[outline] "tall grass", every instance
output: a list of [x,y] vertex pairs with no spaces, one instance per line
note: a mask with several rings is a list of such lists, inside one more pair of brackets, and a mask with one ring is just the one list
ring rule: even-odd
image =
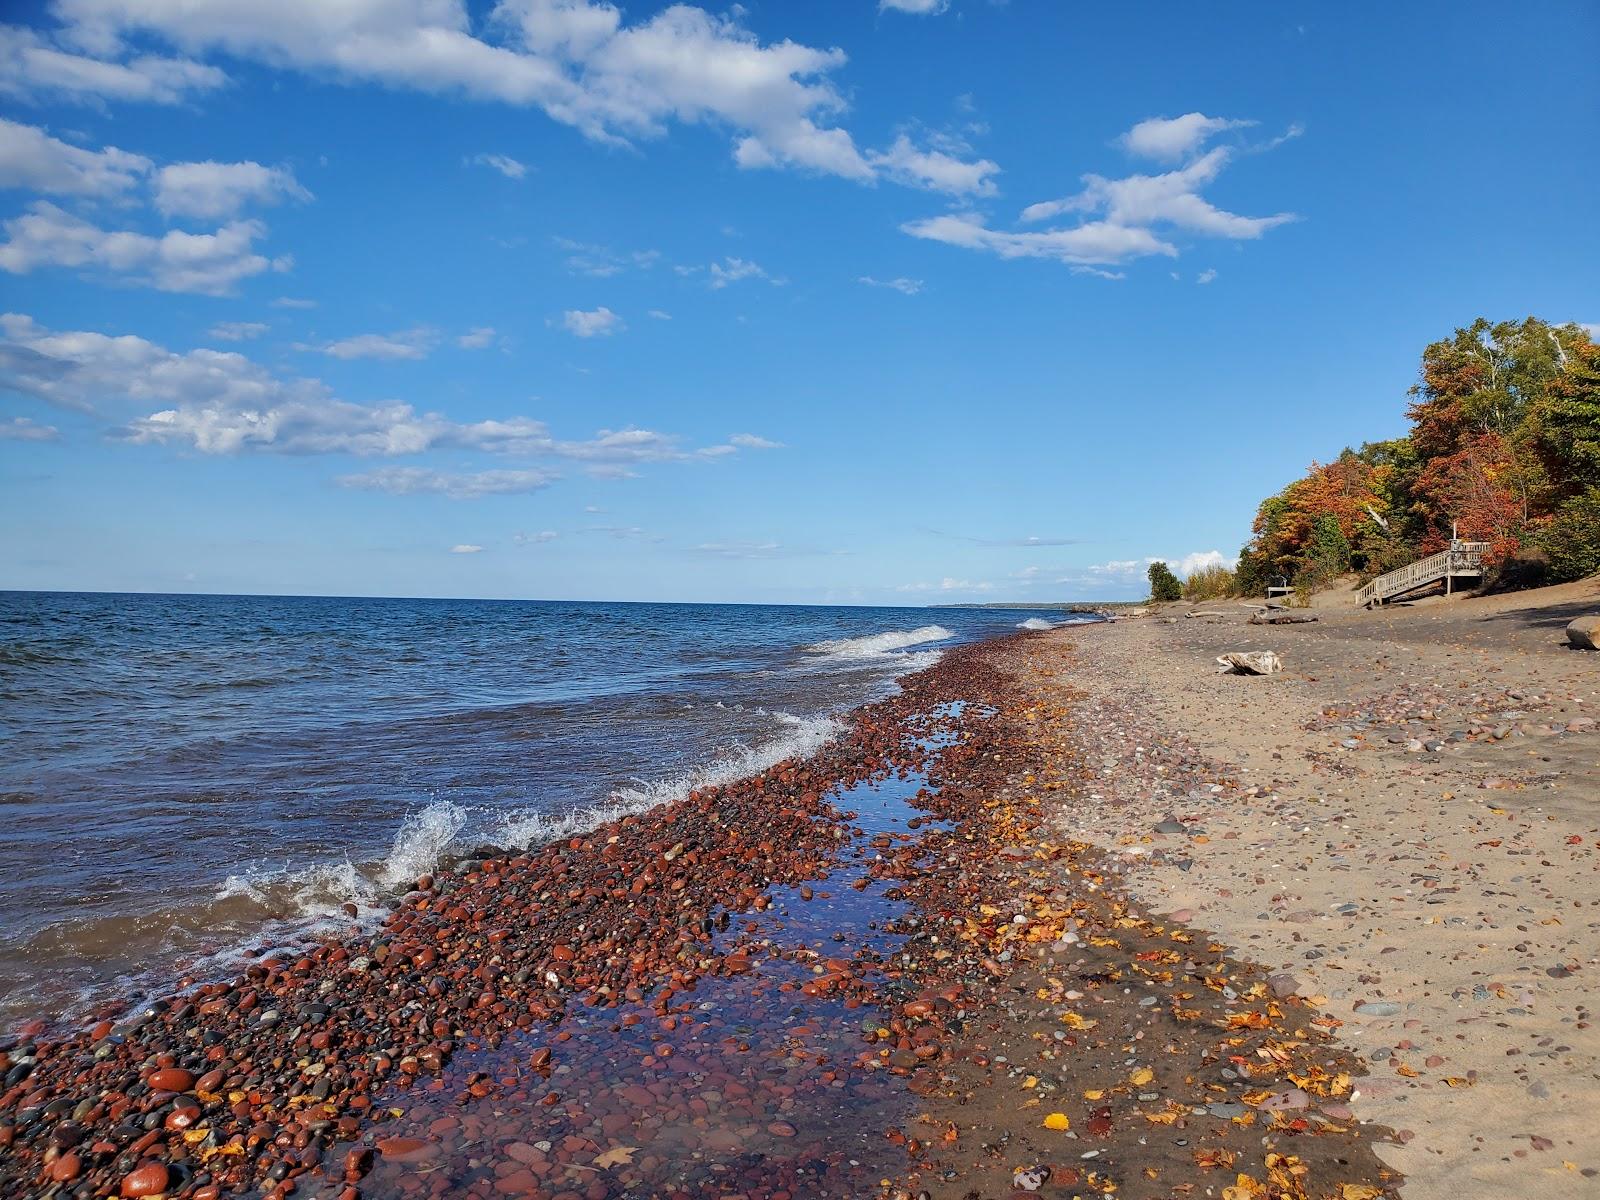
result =
[[1237,594],[1238,588],[1234,571],[1224,566],[1216,565],[1198,569],[1188,576],[1183,585],[1183,596],[1187,601],[1207,601],[1225,598]]

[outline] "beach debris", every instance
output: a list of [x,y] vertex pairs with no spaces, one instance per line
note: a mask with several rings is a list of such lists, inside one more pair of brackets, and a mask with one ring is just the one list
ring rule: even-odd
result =
[[1050,1166],[1019,1167],[1014,1171],[1012,1181],[1015,1189],[1030,1192],[1037,1192],[1053,1177]]
[[1588,650],[1600,650],[1600,614],[1592,614],[1577,618],[1566,625],[1566,633],[1569,644],[1576,648]]
[[1282,671],[1282,664],[1278,655],[1271,651],[1249,651],[1245,652],[1230,652],[1220,655],[1215,659],[1221,674],[1253,675],[1269,675]]
[[1303,611],[1278,608],[1264,608],[1253,614],[1247,623],[1254,625],[1285,625],[1317,622],[1319,618],[1316,614]]

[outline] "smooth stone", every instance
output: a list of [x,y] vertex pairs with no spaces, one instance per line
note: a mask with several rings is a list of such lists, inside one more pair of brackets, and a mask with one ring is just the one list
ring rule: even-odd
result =
[[139,1198],[160,1195],[167,1189],[170,1179],[170,1172],[165,1164],[152,1160],[146,1160],[121,1180],[120,1195],[125,1198]]
[[150,1087],[155,1090],[177,1092],[186,1092],[194,1087],[195,1077],[191,1072],[178,1068],[165,1068],[152,1072],[147,1081]]
[[1382,1002],[1372,1002],[1358,1005],[1355,1010],[1359,1014],[1374,1016],[1390,1016],[1397,1015],[1400,1011],[1400,1006],[1394,1003]]

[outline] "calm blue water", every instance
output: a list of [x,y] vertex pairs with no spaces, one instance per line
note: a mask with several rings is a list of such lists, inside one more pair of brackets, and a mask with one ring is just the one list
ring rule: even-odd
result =
[[699,780],[731,779],[828,740],[837,714],[891,688],[894,677],[935,661],[941,648],[1011,630],[1037,613],[990,610],[736,606],[33,593],[0,593],[0,1027],[24,1015],[81,1015],[101,1000],[169,989],[179,973],[218,974],[248,945],[278,944],[351,924],[344,905],[373,920],[387,891],[429,869],[442,851],[485,843],[525,845],[681,794]]

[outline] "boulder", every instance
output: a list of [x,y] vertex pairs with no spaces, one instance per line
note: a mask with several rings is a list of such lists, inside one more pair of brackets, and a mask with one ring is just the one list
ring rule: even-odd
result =
[[1592,614],[1575,619],[1566,626],[1566,632],[1569,643],[1575,648],[1589,650],[1600,650],[1600,614]]

